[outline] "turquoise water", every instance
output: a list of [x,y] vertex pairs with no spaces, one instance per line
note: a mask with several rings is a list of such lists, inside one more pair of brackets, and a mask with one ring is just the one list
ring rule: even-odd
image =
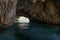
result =
[[30,22],[28,28],[29,29],[25,29],[23,30],[18,27],[18,23],[13,23],[15,24],[10,27],[6,29],[2,29],[0,33],[0,40],[60,40],[60,26],[54,25],[43,24],[43,23]]

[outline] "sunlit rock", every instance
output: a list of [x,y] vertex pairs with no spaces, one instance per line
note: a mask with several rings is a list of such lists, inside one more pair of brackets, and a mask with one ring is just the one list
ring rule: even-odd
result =
[[16,12],[16,8],[17,0],[0,0],[0,27],[3,26],[2,29],[4,27],[5,28],[9,26],[13,25],[13,23],[15,18]]
[[30,22],[29,18],[22,16],[18,18],[18,22],[21,23],[29,23]]
[[18,23],[19,21],[18,27],[21,29],[28,29],[29,23],[30,22],[29,18],[22,16],[18,18]]

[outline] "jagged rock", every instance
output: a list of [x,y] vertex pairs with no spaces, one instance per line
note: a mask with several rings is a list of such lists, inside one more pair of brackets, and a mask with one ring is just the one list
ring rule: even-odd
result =
[[0,25],[7,26],[12,25],[15,18],[16,12],[16,8],[17,0],[0,0]]
[[[23,1],[18,2],[18,7],[16,8],[20,10],[21,11],[22,9],[24,13],[19,13],[21,12],[17,13],[20,14],[18,13],[22,14],[24,17],[26,13],[31,17],[29,17],[32,21],[43,22],[50,24],[60,24],[60,7],[59,9],[60,5],[60,1],[58,0],[35,0],[35,3],[34,0],[25,0],[27,1],[21,0]],[[27,15],[26,14],[26,16],[27,16]]]

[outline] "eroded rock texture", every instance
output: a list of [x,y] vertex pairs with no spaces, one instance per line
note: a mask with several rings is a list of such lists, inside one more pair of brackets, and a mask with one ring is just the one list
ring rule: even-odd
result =
[[14,24],[13,23],[16,13],[16,8],[17,0],[0,0],[0,24],[5,24],[3,26]]
[[[19,10],[19,14],[17,15],[21,14],[19,15],[24,15],[25,16],[27,14],[31,20],[39,22],[44,22],[50,24],[60,24],[60,7],[59,9],[60,5],[60,1],[58,0],[19,0],[18,4],[17,5],[17,9]],[[20,12],[21,11],[23,12]]]

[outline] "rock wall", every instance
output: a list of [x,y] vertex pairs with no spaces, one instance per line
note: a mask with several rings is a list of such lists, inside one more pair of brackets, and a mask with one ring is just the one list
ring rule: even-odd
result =
[[[60,24],[60,7],[59,9],[60,5],[60,1],[58,0],[19,0],[17,6],[17,15],[21,16],[21,15],[25,16],[29,17],[32,21],[40,22],[44,22],[50,24]],[[20,13],[20,11],[21,11],[21,12]],[[27,15],[28,15],[29,16],[27,16]]]
[[0,25],[4,26],[8,26],[12,24],[13,24],[13,22],[15,18],[16,12],[16,8],[17,0],[0,0]]

